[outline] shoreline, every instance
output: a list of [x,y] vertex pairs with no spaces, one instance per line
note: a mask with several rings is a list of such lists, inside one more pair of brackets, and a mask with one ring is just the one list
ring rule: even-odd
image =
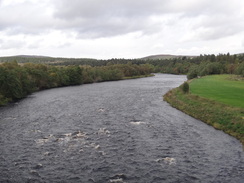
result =
[[181,91],[180,87],[171,90],[166,93],[163,97],[164,101],[168,102],[171,106],[197,119],[198,119],[207,124],[214,127],[215,129],[220,130],[234,137],[239,140],[242,144],[244,150],[244,134],[240,130],[244,128],[243,124],[244,118],[244,109],[230,106],[225,104],[220,103],[216,101],[197,96],[189,93],[185,94]]
[[27,95],[19,99],[11,100],[9,99],[1,100],[1,93],[0,96],[0,107],[4,107],[7,106],[12,103],[15,103],[21,100],[25,99],[25,98],[33,93],[46,90],[50,89],[66,87],[75,86],[79,86],[87,84],[97,83],[104,82],[117,81],[133,79],[136,79],[143,78],[156,76],[153,74],[147,74],[145,75],[141,75],[128,77],[124,77],[120,79],[112,80],[105,80],[97,82],[85,83],[79,85],[75,85],[61,86],[54,87],[43,89],[34,90],[34,91]]

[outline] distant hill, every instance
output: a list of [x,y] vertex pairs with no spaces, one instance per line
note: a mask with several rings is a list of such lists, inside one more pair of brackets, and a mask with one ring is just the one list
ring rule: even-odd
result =
[[[20,57],[33,58],[52,58],[48,56],[32,55],[15,55],[17,56],[12,56],[13,57]],[[11,57],[11,56],[10,56],[10,57]]]
[[57,59],[55,58],[45,56],[29,55],[17,55],[15,56],[10,56],[0,57],[0,63],[2,62],[6,62],[17,61],[19,63],[25,63],[29,62],[36,63],[46,63],[53,62]]
[[148,60],[153,59],[151,60],[156,59],[163,59],[161,60],[165,59],[168,59],[179,58],[183,57],[192,58],[197,56],[193,56],[181,55],[176,55],[164,54],[161,54],[157,55],[153,55],[141,58],[146,60],[150,59]]
[[5,62],[9,62],[16,61],[19,63],[35,63],[42,64],[59,65],[89,65],[94,66],[103,64],[102,62],[100,63],[96,63],[100,61],[99,60],[87,58],[68,58],[54,57],[35,55],[15,55],[17,56],[12,56],[0,57],[0,63]]

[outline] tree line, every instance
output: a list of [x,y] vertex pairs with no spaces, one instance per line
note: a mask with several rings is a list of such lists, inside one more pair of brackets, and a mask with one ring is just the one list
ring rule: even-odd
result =
[[216,74],[235,74],[240,75],[244,77],[244,55],[232,55],[228,54],[221,54],[217,56],[212,55],[202,56],[200,58],[200,62],[192,64],[188,71],[187,78],[190,79],[197,78],[195,77],[202,76]]
[[244,54],[239,54],[231,55],[228,53],[226,54],[222,54],[216,55],[212,54],[208,55],[192,56],[183,56],[175,58],[163,59],[158,58],[156,59],[143,59],[145,58],[137,59],[120,59],[112,58],[114,59],[101,60],[85,58],[57,58],[49,57],[27,56],[4,57],[0,57],[0,62],[8,62],[16,60],[20,63],[45,63],[45,64],[58,66],[83,65],[94,67],[103,66],[109,66],[117,64],[125,64],[130,63],[138,65],[148,64],[153,65],[154,72],[168,73],[175,74],[188,74],[189,79],[200,76],[211,74],[220,74],[218,73],[235,74],[244,75],[243,67],[244,58]]
[[200,76],[215,74],[235,74],[244,76],[244,54],[235,55],[231,55],[229,53],[225,54],[220,54],[216,56],[212,54],[213,55],[202,55],[195,57],[183,57],[171,59],[166,59],[162,60],[158,59],[154,60],[148,60],[148,63],[152,64],[155,68],[155,72],[169,73],[174,74],[187,74],[188,79],[191,79]]
[[[188,79],[213,74],[237,74],[244,77],[244,54],[234,55],[227,54],[211,55],[202,55],[195,57],[189,57],[185,56],[169,59],[111,59],[107,60],[85,59],[65,59],[46,57],[20,57],[23,60],[17,61],[13,61],[8,57],[2,57],[0,60],[8,58],[9,60],[0,64],[0,105],[16,99],[22,98],[35,91],[55,87],[75,85],[97,82],[119,80],[127,77],[131,77],[143,75],[147,75],[153,72],[158,73],[183,74],[187,74]],[[13,60],[19,57],[16,57],[11,57]],[[35,63],[28,63],[32,61]]]
[[122,79],[126,77],[132,77],[144,75],[149,75],[153,71],[152,66],[148,64],[136,65],[131,63],[125,64],[117,64],[97,67],[72,65],[70,66],[54,66],[43,64],[37,64],[31,63],[19,64],[15,61],[16,62],[6,62],[0,65],[0,105],[3,105],[9,102],[14,100],[23,98],[31,93],[39,90],[57,87],[66,86],[105,81],[111,81],[118,80]]

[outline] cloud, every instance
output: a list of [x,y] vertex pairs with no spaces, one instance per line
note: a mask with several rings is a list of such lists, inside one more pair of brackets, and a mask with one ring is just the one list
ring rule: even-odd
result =
[[[143,0],[139,1],[121,0],[112,1],[110,0],[92,0],[88,1],[84,0],[78,0],[70,2],[69,0],[59,0],[55,2],[54,17],[58,19],[57,28],[60,29],[70,29],[79,33],[79,38],[87,38],[108,37],[140,31],[143,34],[151,34],[156,33],[167,26],[173,25],[177,26],[179,21],[184,21],[187,25],[189,20],[192,24],[188,28],[189,31],[197,31],[193,34],[198,39],[208,40],[209,39],[217,39],[226,36],[231,35],[243,30],[243,26],[242,22],[243,14],[236,10],[243,6],[243,2],[237,0],[215,1],[214,4],[212,0],[186,0],[182,1],[174,0],[151,0],[153,1]],[[178,19],[170,23],[166,20],[170,16]]]
[[[109,52],[124,54],[130,56],[142,54],[150,54],[164,53],[164,51],[177,52],[181,53],[184,51],[199,53],[209,47],[209,43],[215,41],[222,44],[226,41],[236,41],[238,36],[243,38],[244,34],[244,1],[238,0],[180,0],[142,0],[138,1],[134,0],[40,0],[0,0],[0,30],[1,48],[6,50],[10,46],[19,50],[20,44],[17,40],[24,41],[23,50],[38,51],[42,51],[56,53],[65,54],[72,53],[78,55],[86,54],[97,55],[113,55]],[[70,53],[65,53],[65,48]],[[239,38],[239,44],[243,40]],[[13,44],[7,45],[8,41]]]
[[59,0],[55,2],[56,7],[56,11],[55,15],[61,18],[68,19],[68,20],[81,17],[94,19],[95,18],[100,18],[123,17],[128,17],[132,18],[150,15],[153,11],[153,13],[157,13],[162,10],[161,9],[159,5],[163,2],[159,0],[150,0],[152,1],[144,0],[139,1],[119,0],[114,1],[108,0],[90,0],[88,1],[84,0],[80,0],[72,1],[72,3],[71,4],[69,0]]
[[[107,37],[120,35],[138,31],[142,31],[143,33],[150,32],[151,27],[157,28],[157,24],[150,20],[152,16],[160,13],[161,8],[158,7],[159,0],[145,1],[147,0],[137,1],[132,1],[118,0],[114,1],[106,0],[99,1],[95,0],[83,1],[85,0],[75,1],[71,4],[69,0],[63,0],[55,2],[56,8],[53,16],[59,20],[58,27],[62,29],[71,29],[77,31],[81,37]],[[156,29],[153,31],[157,31]]]
[[52,28],[53,23],[52,21],[52,17],[50,16],[49,9],[46,5],[48,4],[43,3],[38,3],[30,1],[13,1],[13,3],[6,1],[2,0],[2,6],[0,6],[0,30],[5,31],[6,31],[10,34],[14,34],[12,35],[24,33],[25,34],[38,34],[44,30],[44,31],[49,29]]
[[[184,21],[187,25],[188,21],[192,22],[188,29],[189,31],[196,30],[198,31],[197,35],[204,39],[214,39],[223,36],[233,34],[243,29],[242,19],[244,14],[236,10],[243,6],[243,2],[239,0],[230,0],[222,1],[218,0],[214,3],[209,0],[186,0],[182,1],[174,0],[143,0],[139,1],[123,0],[118,0],[114,1],[108,0],[55,0],[42,0],[44,1],[28,0],[15,1],[13,0],[2,0],[2,6],[0,10],[0,30],[5,30],[10,34],[16,34],[20,33],[29,34],[40,34],[46,31],[55,30],[73,31],[78,33],[78,38],[90,38],[111,37],[140,31],[143,34],[151,34],[156,33],[168,26],[178,26],[180,22]],[[230,25],[234,28],[227,28],[227,25]],[[168,17],[171,17],[171,23],[168,18]],[[231,12],[232,16],[228,16]],[[201,30],[209,30],[206,32]]]
[[8,39],[10,40],[0,40],[0,49],[6,50],[7,49],[18,48],[16,49],[23,47],[25,45],[24,41],[18,40]]
[[83,0],[77,1],[61,0],[51,1],[45,0],[40,2],[28,0],[16,1],[10,0],[10,2],[5,0],[0,10],[0,30],[4,30],[11,34],[16,34],[20,33],[29,34],[38,34],[44,31],[51,30],[65,30],[76,31],[79,35],[80,38],[92,38],[116,36],[119,35],[137,31],[141,31],[145,33],[152,32],[153,29],[155,32],[158,25],[157,22],[151,21],[151,16],[159,13],[158,3],[161,2],[157,0],[147,1],[136,1],[132,2],[123,0],[114,1],[104,0],[100,1],[96,0],[85,1]]

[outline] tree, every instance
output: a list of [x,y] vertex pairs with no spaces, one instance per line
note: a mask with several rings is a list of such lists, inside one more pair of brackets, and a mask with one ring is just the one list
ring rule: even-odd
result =
[[187,75],[187,79],[189,80],[197,77],[198,75],[198,67],[197,66],[193,66],[192,68],[191,66],[189,73]]
[[1,82],[0,89],[0,93],[7,98],[14,99],[22,98],[23,96],[23,91],[21,85],[21,83],[17,74],[13,69],[9,70],[3,67],[0,67],[0,84]]
[[236,71],[236,74],[241,75],[243,78],[244,76],[244,62],[242,63],[241,63]]
[[82,69],[78,66],[68,66],[66,70],[66,73],[69,78],[69,85],[78,85],[83,83],[82,78]]

